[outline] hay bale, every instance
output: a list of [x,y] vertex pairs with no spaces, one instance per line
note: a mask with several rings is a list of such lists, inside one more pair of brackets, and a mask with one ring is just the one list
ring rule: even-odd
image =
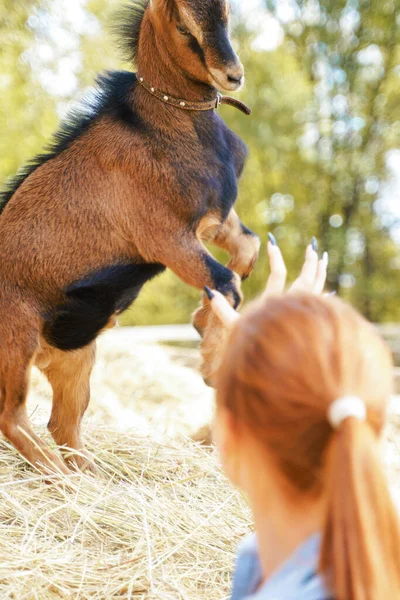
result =
[[0,598],[16,600],[101,599],[117,598],[151,600],[220,600],[229,594],[231,572],[237,543],[250,528],[250,514],[239,494],[232,489],[222,475],[213,452],[184,439],[162,445],[149,437],[135,436],[104,429],[90,431],[87,441],[89,449],[95,454],[100,473],[95,477],[77,474],[68,479],[60,478],[57,485],[46,485],[42,478],[29,468],[7,443],[0,444]]
[[[188,437],[211,421],[213,409],[213,393],[204,383],[199,373],[175,360],[174,355],[168,348],[149,343],[138,344],[130,330],[111,330],[99,338],[98,345],[97,358],[91,381],[91,400],[87,416],[88,422],[110,426],[121,431],[136,430],[145,435],[152,434],[172,437],[179,433]],[[47,416],[42,421],[38,420],[37,407],[50,410],[51,391],[48,384],[37,370],[33,368],[29,408],[37,424],[45,424]]]
[[[83,430],[89,450],[93,452],[99,471],[97,477],[76,475],[72,477],[73,486],[47,486],[41,477],[34,473],[8,444],[0,439],[0,598],[17,600],[94,599],[125,598],[156,600],[221,600],[229,594],[230,578],[237,543],[250,528],[250,514],[242,499],[229,485],[221,473],[214,453],[185,438],[209,423],[212,414],[213,394],[204,384],[197,372],[177,362],[168,348],[150,344],[139,344],[123,331],[110,331],[99,340],[97,361],[92,380],[92,399]],[[42,438],[51,443],[45,427],[50,409],[51,389],[37,370],[33,370],[28,409],[36,431]]]
[[[128,332],[110,332],[100,339],[97,364],[92,379],[92,400],[84,432],[88,447],[95,457],[100,470],[96,477],[76,474],[52,486],[46,485],[41,477],[32,471],[6,442],[0,441],[0,599],[20,600],[53,600],[72,598],[78,600],[138,599],[145,600],[221,600],[229,596],[231,571],[238,542],[250,530],[251,516],[240,495],[231,488],[221,473],[214,452],[182,437],[199,430],[206,431],[212,413],[213,395],[194,370],[177,363],[168,349],[151,344],[136,344]],[[394,497],[400,508],[400,398],[392,402],[384,453]],[[50,442],[45,426],[50,408],[51,393],[48,385],[36,370],[33,378],[29,409],[39,435]]]

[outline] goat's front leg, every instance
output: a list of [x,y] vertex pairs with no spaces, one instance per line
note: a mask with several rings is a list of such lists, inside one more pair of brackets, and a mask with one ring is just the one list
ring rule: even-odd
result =
[[206,286],[219,291],[226,297],[232,306],[236,308],[240,306],[242,301],[240,278],[236,273],[219,263],[207,250],[203,244],[199,241],[194,232],[180,233],[163,242],[158,240],[157,254],[152,259],[168,267],[184,282],[194,287],[202,289]]
[[243,225],[234,209],[232,209],[226,220],[218,230],[216,236],[211,240],[213,244],[225,250],[231,255],[231,259],[227,267],[237,273],[242,279],[246,279],[251,273],[258,258],[260,247],[260,241],[259,237]]
[[[169,268],[181,279],[189,285],[202,289],[207,286],[222,293],[234,308],[239,308],[242,302],[241,280],[238,274],[220,264],[207,250],[197,237],[195,232],[186,232],[182,234],[167,236],[162,240],[158,239],[156,253],[152,255],[151,259],[164,265]],[[202,334],[208,322],[207,334],[203,342],[203,362],[201,371],[205,380],[210,383],[217,366],[215,360],[216,353],[214,349],[222,346],[224,335],[223,329],[218,322],[215,328],[209,326],[215,317],[211,311],[210,302],[205,300],[203,305],[193,316],[193,326]]]
[[[213,244],[227,251],[232,257],[226,267],[239,275],[241,279],[245,279],[249,276],[253,269],[258,257],[260,248],[260,238],[243,225],[234,209],[232,209],[229,214],[225,222],[217,228],[212,219],[209,219],[210,225],[209,229],[205,228],[203,232],[199,232],[201,237],[202,236]],[[210,313],[210,306],[207,297],[203,296],[202,303],[199,309],[194,313],[193,320],[193,324],[202,337],[208,324]]]

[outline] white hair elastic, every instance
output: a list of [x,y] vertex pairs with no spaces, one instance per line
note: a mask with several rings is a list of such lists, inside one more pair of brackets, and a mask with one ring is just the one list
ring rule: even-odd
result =
[[360,397],[354,396],[344,396],[336,400],[329,406],[328,413],[328,421],[335,430],[340,426],[342,422],[348,418],[355,418],[361,421],[365,421],[367,418],[367,409],[365,403]]

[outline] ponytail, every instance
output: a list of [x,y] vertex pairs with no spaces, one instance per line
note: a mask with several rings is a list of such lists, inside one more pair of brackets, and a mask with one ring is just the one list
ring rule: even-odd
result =
[[320,570],[324,575],[337,600],[394,600],[400,597],[400,532],[398,518],[388,487],[379,456],[378,438],[369,423],[352,418],[345,419],[333,436],[328,450],[327,467],[327,508],[325,528],[323,532],[320,561]]

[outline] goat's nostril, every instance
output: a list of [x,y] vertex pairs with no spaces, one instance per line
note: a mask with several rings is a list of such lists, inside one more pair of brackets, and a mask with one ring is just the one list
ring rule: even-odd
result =
[[229,83],[234,84],[240,85],[243,83],[244,75],[244,71],[243,67],[240,63],[236,65],[234,65],[230,68],[227,69],[226,76]]
[[242,81],[243,76],[237,76],[229,75],[228,73],[228,81],[231,83],[235,83],[240,84]]
[[210,73],[213,79],[217,86],[221,86],[222,89],[227,90],[237,90],[243,85],[244,81],[244,69],[241,64],[238,65],[234,64],[232,65],[228,65],[223,68],[218,69],[210,68]]

